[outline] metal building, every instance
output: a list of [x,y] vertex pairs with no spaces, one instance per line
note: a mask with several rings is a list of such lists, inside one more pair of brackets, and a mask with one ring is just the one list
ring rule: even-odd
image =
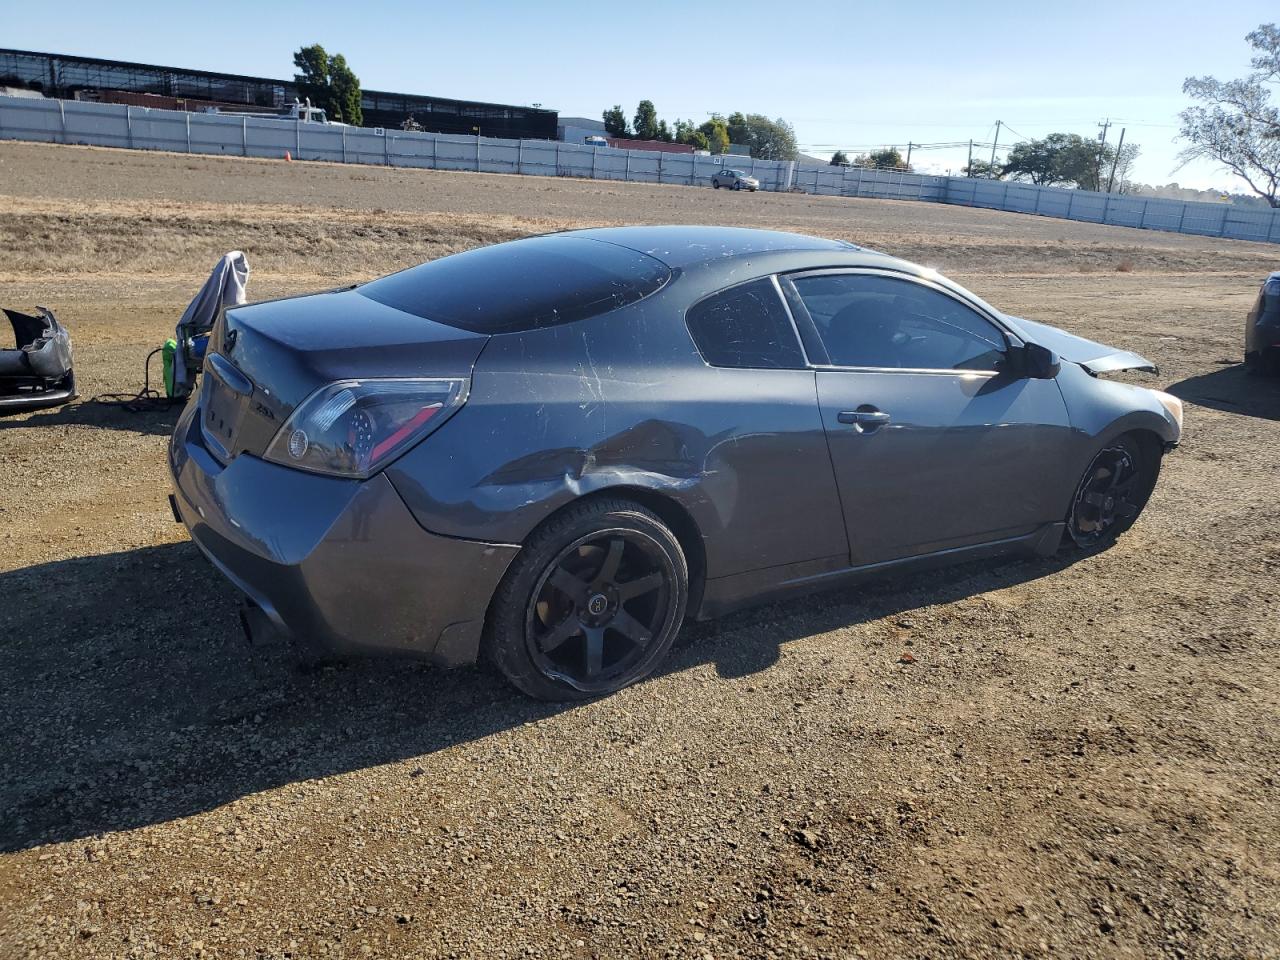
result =
[[[78,92],[113,91],[156,94],[168,97],[273,108],[289,104],[300,95],[297,85],[292,81],[86,57],[0,48],[0,86],[18,86],[39,91],[50,97],[73,99]],[[363,126],[397,128],[410,119],[426,131],[502,138],[557,139],[557,112],[548,109],[369,90],[362,90]]]

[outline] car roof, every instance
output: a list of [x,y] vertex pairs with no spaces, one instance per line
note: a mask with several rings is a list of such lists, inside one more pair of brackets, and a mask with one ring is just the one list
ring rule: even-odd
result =
[[638,226],[588,229],[566,232],[565,236],[578,236],[610,243],[653,257],[675,270],[732,258],[758,256],[762,254],[812,253],[865,254],[867,262],[881,263],[890,258],[843,240],[833,240],[780,231],[716,226],[671,225],[667,226]]

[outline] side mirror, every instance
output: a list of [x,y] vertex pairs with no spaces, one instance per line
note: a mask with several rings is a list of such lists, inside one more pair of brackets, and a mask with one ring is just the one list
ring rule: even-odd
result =
[[1061,369],[1060,359],[1055,352],[1038,344],[1028,342],[1019,348],[1014,348],[1010,350],[1011,371],[1019,376],[1030,379],[1053,379]]

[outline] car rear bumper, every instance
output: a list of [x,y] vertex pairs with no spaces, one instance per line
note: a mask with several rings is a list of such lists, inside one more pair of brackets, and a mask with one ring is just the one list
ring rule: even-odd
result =
[[58,388],[45,390],[27,390],[11,393],[0,392],[0,414],[32,411],[66,404],[77,397],[73,379],[66,385]]
[[446,666],[475,661],[489,599],[519,547],[444,537],[422,529],[388,479],[381,473],[366,481],[340,479],[297,471],[243,453],[224,467],[203,446],[194,402],[181,417],[169,450],[176,512],[210,561],[258,606],[276,627],[299,642],[337,653],[394,652],[416,655]]

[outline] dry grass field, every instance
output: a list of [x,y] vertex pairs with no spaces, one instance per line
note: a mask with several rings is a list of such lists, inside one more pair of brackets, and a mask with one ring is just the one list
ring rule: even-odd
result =
[[333,286],[476,245],[566,227],[648,221],[758,225],[850,239],[938,267],[1002,308],[1143,353],[1161,366],[1157,384],[1187,400],[1187,429],[1141,522],[1113,548],[1098,555],[973,565],[766,607],[707,625],[689,625],[661,675],[613,697],[572,708],[528,702],[483,668],[447,673],[387,660],[304,670],[287,649],[247,647],[237,627],[237,598],[170,519],[163,449],[177,410],[135,414],[86,402],[0,421],[0,957],[886,957],[923,956],[1280,957],[1280,384],[1244,378],[1238,363],[1244,314],[1280,248],[933,205],[169,155],[0,142],[0,305],[50,305],[72,331],[83,394],[138,389],[145,354],[161,342],[220,253],[245,249],[255,299]]

